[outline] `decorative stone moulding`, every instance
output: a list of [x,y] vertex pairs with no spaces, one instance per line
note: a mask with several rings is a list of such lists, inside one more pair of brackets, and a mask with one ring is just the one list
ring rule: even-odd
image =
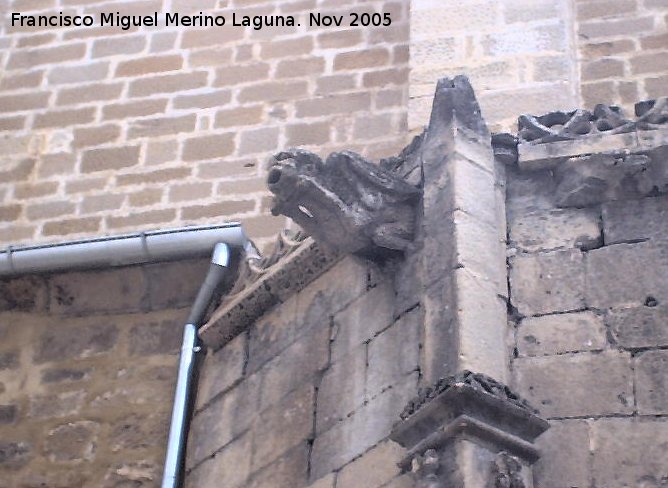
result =
[[636,153],[650,150],[664,143],[668,137],[668,97],[663,97],[656,100],[643,101],[636,104],[637,120],[630,120],[625,118],[620,108],[602,105],[598,105],[593,112],[582,110],[571,112],[553,112],[539,117],[527,115],[521,116],[518,121],[519,130],[518,139],[519,165],[521,169],[529,170],[553,168],[570,157],[582,155],[605,153],[610,154]]
[[633,132],[639,130],[648,130],[657,129],[668,123],[668,97],[663,97],[656,100],[649,100],[640,102],[635,105],[636,120],[627,119],[620,107],[598,104],[593,111],[583,110],[577,110],[570,112],[553,112],[540,116],[522,115],[518,120],[519,131],[518,136],[521,143],[529,142],[535,144],[572,140],[596,134],[619,134]]
[[[626,118],[618,107],[599,105],[593,111],[553,112],[540,117],[522,116],[519,120],[518,166],[522,170],[553,170],[555,185],[555,203],[560,207],[580,207],[598,204],[607,201],[656,195],[668,192],[668,97],[636,103],[636,120]],[[499,138],[494,152],[508,152],[509,139]]]
[[331,153],[324,162],[316,154],[300,149],[292,149],[277,154],[271,159],[267,183],[274,196],[272,211],[274,215],[282,214],[290,218],[318,240],[339,251],[375,258],[397,251],[404,251],[413,239],[415,231],[416,206],[422,192],[398,175],[370,162],[358,154],[348,151]]
[[262,258],[258,255],[249,255],[240,265],[239,275],[232,290],[224,297],[223,301],[207,323],[199,331],[199,335],[207,346],[217,350],[230,340],[245,330],[268,309],[283,301],[293,294],[301,290],[340,259],[341,255],[335,251],[321,246],[301,231],[292,234],[287,230],[279,233],[273,252]]
[[412,472],[417,487],[442,488],[453,486],[483,488],[529,488],[533,486],[530,466],[539,458],[539,452],[534,445],[535,439],[550,427],[548,422],[538,416],[537,411],[506,386],[487,376],[466,371],[440,380],[432,387],[421,391],[417,398],[410,402],[402,414],[403,420],[394,427],[390,437],[408,450],[407,454],[399,464],[403,470]]

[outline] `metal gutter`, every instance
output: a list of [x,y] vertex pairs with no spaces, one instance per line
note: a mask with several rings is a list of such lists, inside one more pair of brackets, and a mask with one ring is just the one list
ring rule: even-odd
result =
[[240,223],[228,223],[223,225],[185,227],[172,229],[73,241],[63,243],[21,247],[10,247],[0,252],[0,277],[23,274],[52,272],[76,269],[95,268],[127,265],[203,256],[211,252],[215,245],[222,242],[234,247],[245,248],[248,240]]

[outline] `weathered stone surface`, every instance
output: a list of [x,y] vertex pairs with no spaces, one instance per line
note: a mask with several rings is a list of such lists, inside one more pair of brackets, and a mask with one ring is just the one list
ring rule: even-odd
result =
[[623,347],[632,348],[638,348],[664,346],[668,345],[668,328],[666,324],[668,320],[668,303],[652,306],[644,306],[622,309],[613,309],[608,312],[605,319],[610,328],[614,340]]
[[0,281],[0,311],[14,311],[37,312],[44,311],[47,304],[48,294],[46,281],[43,277],[35,276],[24,276],[13,278],[6,278]]
[[593,154],[569,159],[556,167],[554,175],[556,184],[555,201],[559,207],[582,207],[595,205],[607,201],[632,198],[649,194],[653,188],[645,173],[652,172],[653,161],[644,155],[630,155],[624,154],[616,157],[609,154]]
[[665,285],[665,278],[668,274],[668,245],[664,242],[649,241],[635,244],[619,244],[605,247],[588,252],[585,261],[587,280],[586,301],[588,306],[602,309],[613,307],[632,307],[645,304],[650,297],[660,303],[668,303],[668,289]]
[[331,316],[343,309],[354,300],[363,295],[370,285],[369,281],[370,265],[367,261],[349,256],[344,258],[333,267],[312,282],[309,287],[297,295],[297,319],[306,326],[321,326],[324,321],[328,321]]
[[29,473],[25,473],[19,479],[18,483],[21,488],[83,488],[91,476],[78,472],[74,472],[66,468],[58,470],[52,466],[49,468],[44,468],[32,470],[33,472]]
[[536,486],[543,488],[586,487],[591,486],[589,439],[589,427],[586,421],[579,420],[550,422],[550,429],[537,440],[537,445],[542,451],[541,457],[533,467]]
[[332,343],[332,359],[336,361],[370,340],[392,323],[394,292],[392,286],[388,283],[383,283],[362,294],[345,309],[334,315],[333,320]]
[[540,213],[555,208],[554,198],[555,184],[552,172],[547,170],[535,171],[523,171],[513,168],[506,168],[507,179],[506,190],[506,204],[508,216],[508,220],[512,222],[516,215],[522,215],[534,212]]
[[653,240],[668,239],[668,200],[668,196],[648,198],[637,200],[618,201],[606,203],[602,206],[603,228],[606,245],[624,242],[631,242],[649,239]]
[[134,488],[148,488],[155,485],[160,479],[161,473],[161,467],[156,463],[145,461],[139,461],[137,462],[120,463],[111,467],[105,476],[102,488],[124,488],[130,486]]
[[[458,309],[455,305],[462,294],[458,294],[457,279],[457,274],[461,271],[460,275],[467,273],[467,270],[457,270],[430,286],[422,298],[422,304],[424,308],[425,337],[421,354],[421,364],[425,365],[422,370],[424,381],[428,384],[436,382],[439,378],[454,374],[459,366],[466,367],[459,364],[461,344],[458,333],[461,329],[458,325]],[[487,329],[495,326],[494,311],[486,307],[478,307],[477,311],[471,310],[469,316],[476,313],[486,318],[491,317],[491,321],[478,322],[477,333],[484,337],[483,329]],[[479,291],[494,293],[492,285]],[[474,277],[466,276],[465,280],[473,281],[475,285],[479,284]],[[477,348],[480,355],[488,351],[483,348]],[[473,294],[472,300],[477,298],[477,293]],[[489,356],[495,360],[494,355]]]
[[638,412],[643,415],[656,415],[668,413],[668,351],[664,350],[657,350],[644,352],[636,358],[635,372],[636,376],[636,395],[638,408]]
[[304,291],[290,297],[279,307],[271,311],[255,323],[250,332],[249,355],[249,370],[255,370],[293,342],[309,327],[323,327],[323,324],[328,324],[331,316],[343,308],[366,291],[368,278],[368,265],[358,258],[347,257],[317,279]]
[[41,382],[45,384],[54,383],[74,382],[84,380],[90,378],[91,369],[89,368],[80,369],[72,368],[54,368],[52,369],[46,369],[42,371]]
[[585,279],[582,255],[581,251],[559,251],[534,255],[520,255],[510,259],[510,281],[512,302],[522,315],[530,315],[554,312],[578,310],[584,307]]
[[403,449],[395,443],[390,441],[384,441],[371,449],[365,453],[359,458],[344,467],[340,472],[337,479],[337,488],[359,488],[360,486],[374,488],[383,486],[394,478],[400,474],[397,465],[405,453]]
[[368,347],[368,369],[366,389],[366,395],[372,397],[379,393],[389,386],[400,382],[406,376],[419,369],[420,324],[422,317],[420,309],[415,309],[402,317],[388,329],[384,331],[379,335],[371,340]]
[[4,370],[8,370],[17,369],[20,364],[20,358],[18,352],[2,352],[0,355],[0,371]]
[[594,486],[649,486],[661,486],[667,476],[668,456],[668,422],[664,419],[613,418],[594,420],[591,427],[591,442],[593,453],[593,474]]
[[126,267],[128,268],[58,274],[51,278],[50,295],[50,311],[59,314],[78,314],[112,312],[116,311],[125,312],[138,311],[144,307],[147,284],[143,270],[139,267]]
[[367,358],[367,348],[364,344],[351,351],[348,355],[340,357],[324,374],[318,389],[316,408],[316,434],[325,431],[335,423],[344,419],[363,404],[365,397]]
[[268,187],[275,196],[272,208],[273,215],[283,214],[289,217],[318,240],[344,252],[380,257],[389,251],[404,251],[413,238],[416,215],[416,205],[421,191],[399,177],[368,161],[358,154],[347,151],[331,154],[324,162],[315,154],[299,149],[292,149],[275,155],[269,163]]
[[192,304],[206,275],[209,265],[209,259],[192,259],[177,262],[161,263],[153,264],[145,267],[146,276],[148,283],[148,296],[151,308],[160,310],[169,308],[188,307]]
[[10,424],[15,422],[17,418],[18,410],[17,405],[0,405],[0,424]]
[[599,247],[603,243],[599,223],[599,216],[596,211],[589,209],[555,209],[522,214],[515,214],[509,223],[510,239],[509,245],[526,252],[548,251],[559,249],[577,248],[583,250]]
[[[105,388],[98,394],[93,397],[89,404],[92,407],[108,413],[116,412],[123,408],[145,406],[151,406],[154,411],[167,410],[171,407],[171,403],[173,399],[173,392],[175,380],[175,375],[168,381],[150,381],[134,382],[124,385],[120,385],[109,389]],[[172,370],[176,372],[176,364]]]
[[[257,414],[259,399],[259,377],[250,377],[221,397],[213,401],[207,408],[196,414],[191,422],[189,433],[188,450],[186,457],[186,465],[188,469],[192,468],[227,444],[249,427]],[[226,419],[222,423],[220,419]]]
[[318,480],[308,486],[308,488],[335,488],[335,474],[331,473]]
[[279,355],[264,366],[260,372],[262,383],[260,401],[260,409],[268,408],[289,392],[311,379],[326,368],[329,362],[329,354],[330,332],[328,324],[323,324],[324,326],[312,328]]
[[108,438],[108,445],[113,452],[122,452],[130,450],[146,449],[158,445],[164,445],[167,441],[170,416],[168,411],[148,414],[134,414],[128,415],[118,421],[111,423]]
[[196,488],[214,486],[222,486],[232,488],[247,486],[246,482],[250,472],[251,448],[251,434],[247,433],[231,442],[218,452],[211,459],[207,459],[199,465],[187,476],[185,486],[189,488]]
[[584,353],[546,357],[522,358],[514,360],[515,383],[518,390],[547,417],[568,417],[619,414],[631,414],[634,408],[633,385],[630,354],[614,351],[599,353]]
[[414,488],[414,482],[412,478],[411,478],[409,474],[405,474],[395,478],[387,484],[382,486],[385,488]]
[[602,350],[606,344],[606,330],[602,319],[589,311],[584,312],[550,315],[526,318],[522,320],[518,327],[517,334],[517,343],[519,354],[523,356],[535,356],[559,354],[568,352]]
[[172,354],[177,354],[182,341],[183,331],[182,321],[171,320],[167,320],[146,322],[132,327],[129,332],[129,352],[131,356],[140,356]]
[[[453,270],[457,292],[457,355],[455,370],[469,369],[489,375],[503,382],[507,382],[507,356],[503,346],[507,339],[507,302],[504,295],[500,294],[497,286],[485,277],[478,276],[464,268]],[[445,307],[455,307],[443,301],[441,311]],[[443,347],[442,343],[435,342],[434,347]],[[425,378],[432,378],[423,372]],[[432,313],[438,313],[437,307]],[[433,372],[438,372],[434,367]]]
[[35,396],[31,398],[29,410],[30,416],[36,418],[61,417],[77,414],[83,406],[86,394],[84,390],[79,391],[65,392],[56,394]]
[[415,393],[417,389],[417,374],[409,377],[401,383],[396,385],[371,400],[344,420],[315,438],[311,459],[311,480],[319,479],[326,474],[343,466],[390,434],[391,426],[395,423],[402,408]]
[[256,370],[296,340],[303,324],[297,320],[297,296],[292,296],[280,306],[271,310],[252,325],[249,332],[249,352],[248,367],[250,371]]
[[46,330],[39,338],[34,358],[35,362],[40,363],[80,357],[88,357],[109,351],[116,345],[119,334],[118,327],[114,324],[106,322],[103,318],[95,323],[86,323],[74,325],[61,325],[56,329]]
[[308,466],[309,446],[305,440],[303,443],[292,449],[272,464],[255,473],[253,477],[246,486],[249,488],[292,488],[298,486],[304,486],[308,477]]
[[22,466],[30,460],[33,456],[33,447],[27,442],[16,442],[2,440],[4,441],[0,441],[0,466],[5,468],[14,469]]
[[312,385],[307,384],[295,391],[276,404],[263,411],[255,420],[253,427],[255,433],[253,441],[253,452],[251,466],[254,471],[266,465],[293,447],[300,443],[306,444],[307,439],[313,437],[314,409],[314,389]]
[[[440,276],[452,270],[464,268],[473,275],[493,284],[497,290],[498,295],[507,297],[507,282],[505,230],[501,231],[502,223],[491,225],[462,211],[457,210],[452,213],[452,233],[450,238],[455,249],[453,261],[450,268],[443,271]],[[505,219],[505,213],[501,211],[502,218]],[[432,256],[426,256],[428,262]]]
[[59,426],[47,433],[45,443],[45,452],[51,461],[58,462],[66,461],[72,462],[91,461],[95,456],[97,445],[97,438],[100,427],[98,423],[90,421],[78,421]]
[[242,334],[226,344],[223,348],[215,352],[209,350],[201,368],[201,374],[197,389],[197,407],[198,409],[210,402],[213,398],[233,385],[242,378],[246,362],[247,334]]

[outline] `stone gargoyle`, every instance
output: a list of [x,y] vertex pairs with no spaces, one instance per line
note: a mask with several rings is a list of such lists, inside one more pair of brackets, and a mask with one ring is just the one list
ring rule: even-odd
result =
[[289,149],[271,157],[267,183],[274,196],[272,211],[274,215],[282,214],[290,218],[316,239],[338,250],[371,258],[381,258],[389,254],[404,251],[414,237],[416,221],[416,204],[421,195],[421,191],[398,176],[370,162],[354,152],[346,151],[333,153],[324,161],[314,153],[299,149]]

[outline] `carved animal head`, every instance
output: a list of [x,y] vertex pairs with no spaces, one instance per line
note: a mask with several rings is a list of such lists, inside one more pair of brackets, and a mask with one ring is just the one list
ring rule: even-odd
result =
[[267,180],[268,187],[275,196],[271,211],[273,215],[283,214],[290,217],[307,230],[310,222],[314,215],[300,203],[307,203],[303,197],[307,187],[321,187],[321,183],[324,167],[322,160],[316,154],[300,149],[291,149],[274,155],[270,161],[270,167]]
[[369,255],[374,255],[372,249],[403,250],[412,239],[415,216],[414,206],[421,192],[399,177],[368,161],[358,154],[348,151],[333,153],[323,162],[316,154],[300,149],[291,149],[277,154],[271,159],[267,180],[268,188],[274,195],[272,210],[273,215],[283,214],[289,217],[315,238],[340,251]]

